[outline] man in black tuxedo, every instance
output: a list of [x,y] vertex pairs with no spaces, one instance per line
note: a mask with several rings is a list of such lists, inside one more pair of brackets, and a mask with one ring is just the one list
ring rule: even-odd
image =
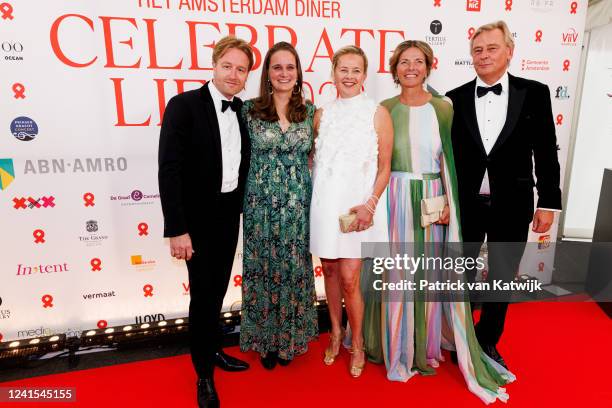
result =
[[234,96],[244,89],[248,74],[254,62],[251,48],[244,40],[226,36],[218,42],[213,51],[213,79],[201,88],[174,96],[167,104],[160,133],[159,150],[159,188],[164,218],[164,236],[169,237],[171,256],[186,260],[190,286],[189,325],[191,356],[198,378],[198,403],[200,407],[219,407],[219,400],[214,386],[213,373],[215,366],[230,371],[240,371],[248,368],[248,364],[224,353],[221,348],[220,312],[229,281],[237,244],[244,189],[250,158],[250,143],[247,130],[240,116],[241,100]]
[[[454,114],[452,129],[453,148],[458,180],[462,234],[465,245],[465,256],[477,257],[486,234],[489,251],[489,264],[488,281],[499,280],[510,282],[515,278],[528,235],[529,223],[533,221],[532,230],[539,234],[548,231],[554,219],[554,212],[561,210],[560,171],[557,155],[556,138],[549,89],[545,84],[507,74],[507,68],[513,55],[514,45],[510,31],[503,21],[479,27],[471,39],[471,53],[477,78],[447,93],[453,102]],[[480,320],[476,327],[476,333],[483,350],[493,359],[506,366],[496,347],[502,333],[510,294],[495,294],[497,302],[483,302]],[[534,214],[533,189],[535,185],[538,195],[537,209]],[[472,270],[467,277],[473,281],[476,272]],[[533,163],[535,163],[536,184],[533,178]]]

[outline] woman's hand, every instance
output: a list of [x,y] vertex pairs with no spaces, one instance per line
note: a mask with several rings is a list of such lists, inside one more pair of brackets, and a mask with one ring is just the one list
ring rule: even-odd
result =
[[450,218],[450,209],[448,203],[444,208],[440,217],[436,224],[447,225],[449,224]]
[[349,212],[357,215],[355,220],[349,227],[349,232],[356,231],[362,231],[368,229],[372,224],[373,214],[367,209],[365,205],[362,204],[351,208]]

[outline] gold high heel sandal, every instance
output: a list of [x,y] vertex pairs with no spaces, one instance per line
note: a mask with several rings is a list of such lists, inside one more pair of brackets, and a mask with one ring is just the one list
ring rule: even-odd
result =
[[367,357],[365,355],[365,349],[363,346],[360,351],[364,353],[364,359],[363,363],[359,365],[355,365],[353,362],[354,350],[356,349],[352,348],[349,352],[351,354],[350,371],[349,369],[350,374],[353,378],[357,378],[360,377],[365,367],[366,361],[367,361]]
[[[336,337],[337,336],[330,335],[330,343],[325,350],[324,359],[324,363],[329,366],[334,363],[336,359],[340,352],[341,343],[345,335],[345,332],[343,328],[340,335]],[[337,344],[338,348],[338,352],[334,354],[333,350]]]

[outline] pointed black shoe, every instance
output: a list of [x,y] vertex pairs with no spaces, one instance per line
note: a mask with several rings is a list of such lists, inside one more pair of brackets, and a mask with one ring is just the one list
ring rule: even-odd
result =
[[283,359],[279,357],[278,359],[277,357],[278,364],[282,366],[288,366],[292,361],[293,360],[289,360]]
[[199,408],[220,408],[220,402],[215,388],[214,383],[212,376],[207,378],[200,378],[197,382],[197,399]]
[[215,366],[225,371],[235,372],[247,370],[249,368],[249,364],[243,361],[229,355],[220,350],[215,355]]
[[457,352],[455,351],[450,351],[450,357],[453,364],[458,365],[458,359]]
[[482,349],[485,353],[499,364],[505,368],[508,369],[508,368],[504,360],[499,353],[496,348],[495,345],[491,345],[483,344],[481,346]]
[[270,370],[274,369],[277,363],[277,352],[268,352],[266,355],[261,357],[261,363],[263,367],[269,370]]

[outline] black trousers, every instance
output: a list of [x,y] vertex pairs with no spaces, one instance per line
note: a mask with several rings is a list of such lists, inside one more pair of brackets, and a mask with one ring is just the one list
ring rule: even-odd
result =
[[221,347],[220,313],[229,282],[237,244],[239,229],[240,212],[242,197],[235,191],[230,193],[221,193],[210,198],[206,204],[206,209],[202,209],[206,223],[198,228],[190,232],[194,253],[192,258],[187,263],[190,287],[189,324],[189,334],[191,355],[194,368],[200,378],[211,376],[214,370],[214,355]]
[[[503,282],[510,282],[514,280],[524,251],[527,239],[529,223],[518,219],[508,212],[498,213],[492,209],[490,197],[486,196],[479,196],[474,209],[470,212],[471,216],[462,219],[462,232],[464,244],[464,256],[476,258],[478,256],[486,234],[488,251],[488,272],[486,281],[493,285],[493,280],[499,280]],[[501,337],[504,329],[510,293],[490,292],[482,301],[480,320],[475,327],[477,338],[481,344],[496,345]],[[467,271],[469,280],[473,282],[476,274],[476,270]]]

